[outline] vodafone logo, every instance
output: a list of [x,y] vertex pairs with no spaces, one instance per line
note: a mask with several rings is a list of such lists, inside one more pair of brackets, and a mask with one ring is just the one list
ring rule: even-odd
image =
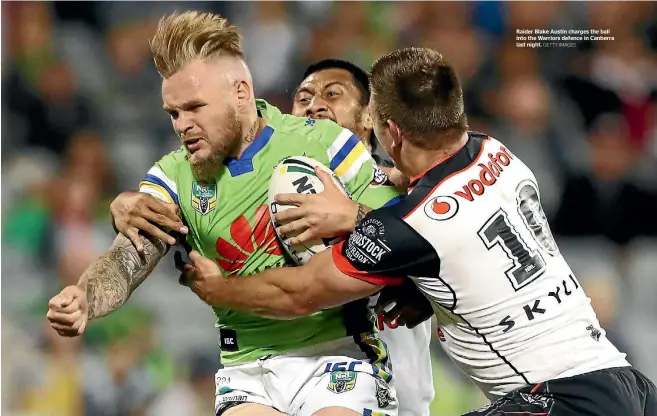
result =
[[440,196],[430,200],[424,207],[425,214],[433,220],[442,221],[450,219],[456,215],[459,207],[458,202],[454,197],[448,196]]

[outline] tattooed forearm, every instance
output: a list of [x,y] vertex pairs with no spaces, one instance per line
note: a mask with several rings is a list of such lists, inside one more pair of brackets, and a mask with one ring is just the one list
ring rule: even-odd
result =
[[111,312],[124,304],[132,293],[145,279],[149,275],[166,252],[166,245],[158,239],[150,239],[142,237],[144,241],[144,250],[142,254],[138,253],[130,241],[120,233],[116,238],[110,250],[102,256],[86,270],[77,285],[86,291],[89,308],[89,318],[101,317]]
[[372,209],[367,207],[360,203],[358,203],[358,208],[356,217],[355,222],[355,226],[357,227],[366,215],[366,214],[372,210]]

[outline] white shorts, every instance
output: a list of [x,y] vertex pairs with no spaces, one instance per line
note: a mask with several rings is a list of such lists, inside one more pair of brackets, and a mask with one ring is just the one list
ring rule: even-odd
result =
[[391,370],[388,365],[387,346],[372,335],[364,337],[360,346],[350,337],[281,355],[262,358],[256,361],[223,368],[215,375],[216,389],[215,411],[218,416],[237,403],[256,403],[271,407],[287,415],[308,416],[325,407],[344,407],[368,416],[398,416],[398,405]]
[[399,416],[430,416],[430,406],[434,397],[434,391],[430,349],[431,331],[431,320],[428,320],[412,329],[402,326],[397,327],[394,321],[389,325],[384,323],[382,317],[378,319],[378,327],[380,331],[377,335],[386,343],[390,352],[391,362],[394,373],[396,391],[399,404]]

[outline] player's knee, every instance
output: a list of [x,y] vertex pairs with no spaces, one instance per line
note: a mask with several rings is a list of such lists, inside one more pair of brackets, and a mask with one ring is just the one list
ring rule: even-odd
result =
[[362,416],[362,414],[350,409],[342,407],[329,407],[318,410],[311,416]]

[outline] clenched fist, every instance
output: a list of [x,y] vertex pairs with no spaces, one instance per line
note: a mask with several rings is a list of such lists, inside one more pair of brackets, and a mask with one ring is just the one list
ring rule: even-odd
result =
[[50,299],[49,304],[49,309],[47,316],[52,328],[61,336],[74,337],[81,335],[84,331],[86,327],[88,319],[88,303],[86,293],[77,286],[68,286],[62,290],[59,294]]

